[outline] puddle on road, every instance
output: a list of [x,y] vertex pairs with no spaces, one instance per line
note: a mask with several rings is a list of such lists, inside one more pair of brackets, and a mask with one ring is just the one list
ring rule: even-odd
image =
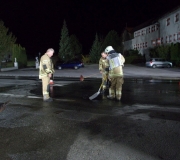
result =
[[178,111],[174,112],[176,111],[171,111],[161,110],[150,108],[152,109],[138,109],[135,111],[127,114],[131,116],[128,116],[134,118],[132,119],[145,120],[149,120],[150,118],[155,119],[169,120],[176,121],[180,121],[180,113]]
[[[137,80],[133,79],[125,79],[123,86],[122,93],[122,98],[121,103],[124,104],[132,104],[136,103],[149,104],[165,104],[167,105],[171,104],[175,105],[180,103],[180,86],[178,81],[166,80],[161,80],[161,84],[158,79],[157,83],[154,79],[153,83],[152,80],[144,79]],[[85,81],[81,82],[75,81],[69,84],[67,84],[63,86],[51,86],[50,89],[50,95],[54,98],[68,99],[72,99],[76,101],[76,102],[80,102],[87,103],[87,105],[91,104],[96,105],[96,104],[100,106],[103,105],[115,105],[118,103],[115,101],[107,100],[106,95],[108,95],[108,90],[106,90],[105,95],[100,95],[95,99],[92,101],[89,100],[89,97],[98,91],[99,88],[101,83],[101,79],[95,79],[91,81]],[[33,90],[31,90],[31,93],[42,96],[42,92],[41,85],[39,85]],[[60,83],[60,81],[57,82]]]
[[[56,86],[50,86],[50,95],[56,100],[50,104],[46,104],[42,101],[38,101],[39,105],[45,107],[54,105],[53,106],[51,111],[55,114],[58,115],[64,114],[67,110],[76,110],[79,114],[79,112],[84,113],[84,112],[88,113],[103,114],[110,114],[114,115],[114,109],[116,109],[116,113],[123,110],[127,106],[131,106],[131,108],[133,104],[146,104],[150,105],[154,104],[162,106],[162,107],[175,105],[179,106],[180,100],[180,87],[179,83],[175,81],[171,82],[164,81],[163,83],[150,83],[147,79],[140,82],[129,79],[125,79],[123,86],[122,95],[122,101],[118,102],[114,100],[108,100],[105,96],[109,94],[107,89],[104,95],[100,94],[97,98],[92,101],[88,99],[92,95],[97,92],[101,84],[101,79],[93,79],[95,80],[79,82],[80,81],[74,81],[71,83],[63,81],[57,81],[57,84],[63,84]],[[40,82],[38,85],[32,87],[35,89],[30,90],[30,93],[40,97],[42,97],[42,87]],[[5,92],[12,89],[18,88],[18,86],[11,86],[7,87],[1,87],[0,90],[1,92]],[[163,116],[156,112],[151,112],[150,117],[153,118],[155,117],[163,119]],[[169,119],[176,120],[180,120],[178,118],[173,119],[166,114],[165,117]],[[37,110],[32,106],[26,106],[33,110]],[[20,89],[27,89],[26,86],[21,86]],[[39,107],[36,109],[40,110],[43,108]],[[147,117],[142,117],[143,115],[140,117],[145,118]],[[175,115],[178,117],[180,115]]]
[[4,92],[14,89],[18,88],[17,84],[16,86],[12,86],[0,87],[0,92]]
[[[151,103],[156,104],[179,104],[180,94],[180,82],[176,80],[167,80],[149,79],[145,79],[125,78],[123,86],[122,94],[122,98],[121,102],[124,104],[143,103],[147,103],[147,104]],[[80,101],[84,100],[90,103],[89,98],[92,95],[97,92],[99,88],[101,83],[101,79],[94,79],[86,81],[80,81],[73,79],[70,81],[72,79],[68,79],[68,83],[63,86],[51,86],[50,89],[50,93],[53,98],[62,99],[71,99],[75,100]],[[12,86],[4,87],[0,87],[0,92],[4,92],[6,93],[11,90],[22,89],[26,87],[27,86],[23,86],[13,85]],[[42,96],[41,82],[37,83],[36,88],[30,91],[30,93],[32,93],[38,96]],[[106,90],[105,96],[100,95],[95,99],[94,99],[92,103],[97,103],[101,102],[104,105],[106,105],[104,101],[103,102],[104,98],[106,101],[106,95],[108,94],[108,90]],[[58,84],[61,84],[62,81],[57,80]],[[64,82],[66,82],[66,79],[63,79]],[[112,102],[115,103],[116,105],[116,102]]]
[[[81,81],[72,81],[70,84],[69,81],[66,85],[66,81],[57,81],[58,85],[62,82],[63,86],[50,86],[50,94],[53,98],[58,99],[62,103],[71,103],[71,106],[79,106],[80,109],[83,106],[92,108],[95,107],[103,108],[102,107],[122,107],[125,105],[129,105],[137,103],[142,104],[146,104],[175,105],[179,105],[180,101],[180,85],[178,81],[166,80],[159,82],[154,81],[156,80],[142,79],[125,79],[123,86],[122,93],[122,98],[121,102],[109,100],[105,97],[109,94],[107,89],[104,95],[100,94],[97,98],[92,101],[88,100],[90,96],[97,92],[101,84],[101,79],[92,79],[94,80],[85,81],[79,82]],[[9,86],[7,87],[0,87],[0,93],[8,93],[8,91],[13,90],[20,89],[24,90],[28,86]],[[40,82],[34,88],[29,92],[37,96],[42,97],[42,87]],[[69,100],[71,101],[63,101],[63,99]],[[20,90],[17,90],[19,95]]]
[[[104,114],[108,114],[112,111],[112,107],[122,107],[122,106],[121,102],[112,101],[112,100],[104,99],[102,98],[106,98],[101,94],[95,99],[92,101],[88,98],[98,91],[99,87],[101,83],[101,79],[100,81],[99,79],[95,81],[81,82],[73,82],[73,83],[62,86],[55,86],[50,88],[50,95],[56,100],[52,103],[58,107],[56,108],[61,108],[60,112],[56,112],[55,114],[61,114],[61,110],[75,110],[79,112],[91,112],[99,114],[99,113]],[[42,96],[42,91],[41,86],[36,86],[38,87],[32,90],[31,89],[31,93],[40,96]],[[63,99],[69,99],[69,101],[63,101]],[[108,94],[108,90],[106,90],[106,95]]]
[[151,111],[149,115],[151,118],[155,118],[167,120],[180,121],[180,113],[175,112],[163,111]]
[[[50,96],[54,98],[61,98],[78,99],[88,99],[91,94],[95,93],[94,90],[94,89],[98,84],[95,83],[95,84],[87,82],[75,82],[73,83],[67,84],[63,86],[55,86],[51,85],[50,88]],[[42,95],[42,89],[40,84],[38,87],[30,91],[32,93],[38,95]],[[98,86],[97,89],[98,91]]]

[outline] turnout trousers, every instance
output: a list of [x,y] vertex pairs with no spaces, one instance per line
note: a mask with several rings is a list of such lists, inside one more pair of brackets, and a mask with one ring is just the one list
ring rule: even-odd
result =
[[45,100],[51,98],[49,96],[50,84],[49,86],[50,78],[51,77],[43,77],[42,80],[42,87],[43,99]]
[[121,99],[122,93],[122,85],[124,82],[124,81],[123,77],[115,77],[111,78],[111,85],[109,89],[109,93],[110,97],[115,98],[119,100]]
[[107,73],[102,73],[102,80],[103,84],[102,89],[105,90],[107,85],[108,75]]

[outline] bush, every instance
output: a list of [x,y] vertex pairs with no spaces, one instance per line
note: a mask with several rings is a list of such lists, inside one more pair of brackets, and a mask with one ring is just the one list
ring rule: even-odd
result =
[[145,60],[143,56],[139,57],[141,56],[134,56],[136,55],[132,56],[125,57],[125,64],[132,64],[145,63]]
[[155,48],[149,48],[149,53],[150,57],[151,57],[154,58],[152,57],[159,58],[159,55],[157,51],[157,47],[153,47]]
[[172,61],[174,65],[179,66],[180,64],[180,43],[175,43],[177,44],[172,44],[170,47],[170,53],[171,51],[170,57],[171,55],[171,61]]
[[126,64],[130,64],[143,63],[145,62],[145,59],[141,54],[140,55],[138,50],[127,50],[124,52],[125,62]]
[[90,59],[89,55],[84,55],[86,56],[82,55],[81,54],[82,58],[82,62],[85,64],[90,63]]
[[27,67],[35,67],[35,61],[34,60],[31,60],[27,61]]
[[132,56],[142,56],[140,55],[138,50],[131,50],[133,49],[129,50],[129,55]]
[[12,48],[12,60],[14,64],[15,59],[15,57],[18,63],[18,67],[21,68],[28,66],[27,65],[27,57],[25,48],[21,47],[20,45],[14,44]]
[[168,60],[170,60],[170,45],[163,45],[161,46],[157,46],[153,48],[151,48],[149,49],[150,57],[158,58],[162,58]]
[[163,58],[172,62],[173,62],[173,65],[178,66],[180,65],[180,43],[175,43],[177,44],[165,45],[157,46],[153,48],[151,48],[149,49],[150,57],[152,57]]

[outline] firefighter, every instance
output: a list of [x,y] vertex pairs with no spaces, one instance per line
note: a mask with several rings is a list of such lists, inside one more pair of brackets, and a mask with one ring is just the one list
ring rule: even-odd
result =
[[102,92],[104,92],[104,89],[105,91],[107,85],[108,71],[104,70],[109,66],[108,63],[108,62],[106,58],[108,56],[107,53],[103,52],[101,53],[101,57],[99,61],[99,70],[102,75],[102,80],[103,84],[102,89],[103,91]]
[[122,92],[122,84],[124,83],[123,74],[123,68],[125,60],[125,59],[122,54],[118,53],[114,50],[112,46],[108,46],[107,48],[106,46],[105,52],[108,53],[107,59],[109,64],[109,68],[106,68],[106,70],[109,70],[109,77],[108,77],[111,83],[111,85],[109,89],[109,95],[106,97],[109,99],[115,99],[115,98],[119,101],[121,100]]
[[41,57],[40,61],[39,74],[39,79],[42,79],[42,88],[43,100],[46,102],[50,102],[54,100],[51,97],[50,99],[49,92],[50,88],[49,84],[50,82],[50,78],[51,78],[53,73],[55,72],[54,69],[54,68],[51,58],[52,57],[54,53],[54,49],[50,48],[46,51],[46,53]]

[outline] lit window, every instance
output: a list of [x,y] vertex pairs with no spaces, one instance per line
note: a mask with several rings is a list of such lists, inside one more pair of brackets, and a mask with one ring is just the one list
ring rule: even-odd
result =
[[170,18],[167,18],[166,21],[166,26],[169,26],[170,24]]
[[175,22],[178,22],[179,20],[179,13],[176,13],[174,19],[175,17]]
[[155,47],[156,43],[156,40],[152,40],[151,42],[153,46],[154,45]]
[[159,46],[161,43],[161,39],[159,37],[157,40],[156,38],[156,42]]

